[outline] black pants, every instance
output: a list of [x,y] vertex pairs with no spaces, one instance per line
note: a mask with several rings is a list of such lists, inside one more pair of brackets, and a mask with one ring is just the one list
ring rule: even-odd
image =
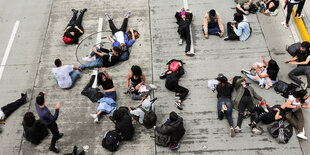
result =
[[25,103],[26,103],[26,98],[21,98],[19,99],[14,102],[8,104],[2,107],[1,109],[3,112],[6,118],[10,116],[11,114],[12,113]]
[[47,126],[47,127],[51,132],[53,136],[52,137],[51,143],[50,146],[51,148],[55,148],[56,141],[59,139],[60,134],[58,128],[57,124],[55,121],[53,122],[48,125]]
[[295,17],[296,16],[302,15],[301,14],[302,10],[304,6],[306,0],[301,0],[298,5],[296,13]]
[[254,110],[254,112],[256,112],[258,116],[258,117],[255,118],[254,121],[256,124],[260,122],[261,121],[265,124],[269,124],[275,120],[275,116],[273,116],[269,113],[266,113],[262,107],[260,105],[259,107],[255,107]]
[[306,75],[308,84],[308,88],[310,88],[310,66],[297,66],[296,68],[289,72],[288,76],[295,82],[300,85],[302,83],[304,83],[296,76],[302,75]]
[[232,22],[228,22],[227,25],[227,33],[229,40],[239,40],[239,36],[237,36],[233,29],[232,25],[231,27]]
[[244,112],[246,108],[248,109],[251,114],[251,122],[255,119],[254,106],[252,100],[252,98],[248,96],[243,96],[238,106],[238,112],[239,110],[238,117],[237,126],[239,126],[241,128],[242,123],[244,115]]
[[110,28],[112,31],[113,36],[115,33],[119,31],[123,31],[125,34],[128,22],[128,18],[124,18],[123,23],[120,29],[117,29],[112,20],[111,19],[108,21],[109,23]]
[[85,12],[81,13],[80,14],[77,18],[77,16],[78,12],[76,12],[78,11],[74,12],[72,17],[67,26],[67,27],[70,26],[77,26],[81,29],[83,30],[82,24],[82,20],[84,13]]
[[168,90],[178,93],[180,93],[180,100],[183,101],[187,95],[188,95],[189,91],[187,88],[183,87],[178,84],[178,80],[175,80],[171,81],[166,81],[166,84],[165,85]]
[[191,43],[190,29],[189,26],[191,25],[186,26],[188,27],[179,27],[178,32],[179,34],[181,39],[185,39],[186,41],[186,47],[185,52],[186,52],[190,51]]
[[286,24],[288,24],[291,17],[291,14],[293,10],[294,5],[296,5],[296,3],[292,3],[288,2],[287,5],[287,13],[286,20]]

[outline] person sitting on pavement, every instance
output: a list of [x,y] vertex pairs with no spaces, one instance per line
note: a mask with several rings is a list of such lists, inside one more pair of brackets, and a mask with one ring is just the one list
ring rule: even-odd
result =
[[233,88],[232,83],[232,79],[231,79],[228,81],[226,77],[222,74],[219,74],[218,78],[217,76],[218,84],[216,87],[216,91],[218,92],[217,96],[218,100],[217,104],[218,118],[219,120],[223,120],[225,114],[226,118],[227,119],[230,126],[230,133],[231,137],[234,137],[235,134],[234,129],[232,115],[232,103],[231,99]]
[[27,99],[27,93],[21,93],[21,98],[17,99],[17,100],[2,107],[1,106],[0,113],[0,132],[1,134],[3,130],[2,128],[3,124],[4,126],[6,122],[5,120],[16,110],[21,106],[26,103]]
[[175,113],[177,112],[172,111],[169,115],[169,119],[162,125],[159,127],[155,126],[155,131],[161,134],[170,136],[170,142],[173,142],[178,143],[180,140],[184,135],[186,131],[183,124],[183,118]]
[[40,120],[36,120],[34,115],[32,112],[28,112],[24,115],[22,124],[24,129],[24,137],[33,144],[36,145],[40,144],[43,139],[48,135],[48,131],[46,126],[43,124],[42,124]]
[[116,110],[115,110],[112,117],[112,120],[115,124],[115,129],[121,138],[121,140],[131,140],[133,138],[134,134],[134,128],[132,124],[132,120],[128,113],[128,109],[126,108],[121,108]]
[[[113,47],[113,49],[107,50],[109,49],[102,48],[98,49],[100,48],[93,47],[91,54],[87,57],[83,57],[82,60],[86,61],[90,62],[89,63],[81,65],[77,68],[83,70],[87,68],[97,68],[106,67],[110,67],[116,64],[119,60],[119,54],[121,53],[121,49],[118,47]],[[94,60],[92,60],[93,55],[94,56],[97,58]]]
[[179,80],[184,73],[184,69],[181,62],[179,62],[179,68],[175,71],[169,70],[164,73],[160,77],[161,79],[166,78],[165,85],[166,88],[171,91],[175,92],[175,96],[177,100],[175,103],[176,104],[178,109],[183,110],[182,103],[186,97],[188,95],[189,91],[188,89],[179,85]]
[[237,80],[236,81],[235,85],[236,95],[235,99],[233,101],[233,105],[235,109],[238,109],[238,116],[237,125],[235,128],[235,132],[239,133],[240,131],[241,133],[241,127],[244,115],[245,109],[247,108],[250,113],[251,117],[251,122],[253,122],[255,118],[256,115],[254,109],[254,105],[260,103],[260,101],[265,103],[265,100],[255,92],[253,88],[246,83],[247,78],[242,77]]
[[[245,74],[247,77],[254,81],[255,81],[259,82],[259,86],[262,88],[264,88],[268,89],[276,82],[278,73],[279,71],[279,66],[278,66],[276,61],[272,59],[267,62],[265,60],[263,56],[262,55],[262,59],[264,66],[252,66],[251,70],[252,69],[255,70],[255,75],[252,75],[251,72],[247,71],[244,69],[241,70],[241,73]],[[268,68],[265,68],[266,67]]]
[[[112,78],[107,72],[105,68],[101,68],[101,71],[103,72],[98,73],[97,79],[97,83],[102,86],[102,87],[104,91],[104,97],[107,98],[111,98],[115,103],[117,95],[114,86]],[[90,114],[90,116],[94,118],[94,122],[97,123],[99,120],[100,115],[104,113],[103,109],[102,111],[103,105],[105,103],[100,103],[97,109],[97,113],[95,114]],[[92,75],[91,79],[95,79],[95,75]],[[92,81],[89,85],[93,85],[91,84],[95,81],[93,80]]]
[[36,101],[35,105],[37,113],[40,118],[40,120],[43,124],[47,126],[47,127],[51,132],[53,136],[52,135],[51,143],[49,149],[51,151],[55,153],[59,153],[61,151],[55,147],[56,141],[63,137],[63,133],[60,133],[58,129],[58,125],[57,125],[56,121],[58,118],[59,111],[60,107],[60,104],[58,103],[56,104],[55,109],[55,113],[53,116],[50,111],[45,104],[45,100],[44,96],[46,95],[46,92],[40,92],[38,96],[36,97]]
[[192,11],[186,10],[186,12],[184,8],[181,8],[176,12],[175,17],[177,21],[178,27],[178,32],[180,36],[179,45],[181,45],[183,44],[183,40],[186,40],[186,45],[185,54],[188,56],[195,56],[193,55],[195,54],[190,51],[191,45],[190,25],[193,17]]
[[[285,116],[287,121],[295,128],[299,131],[298,132],[297,137],[305,140],[308,138],[305,136],[304,125],[304,118],[303,113],[301,108],[305,108],[309,109],[310,107],[310,105],[305,101],[308,99],[309,95],[307,91],[305,90],[301,90],[297,91],[293,91],[291,96],[290,94],[289,97],[286,103],[285,103],[287,108],[292,109],[288,111]],[[296,118],[295,120],[293,117],[294,115]]]
[[56,59],[54,62],[54,63],[57,68],[52,68],[52,72],[54,77],[56,81],[59,86],[60,87],[66,89],[64,88],[69,88],[73,87],[78,78],[82,77],[81,76],[80,72],[81,70],[77,67],[75,66],[63,65],[60,59]]
[[140,67],[136,65],[131,66],[131,70],[128,75],[126,80],[127,92],[128,93],[130,93],[132,99],[135,100],[140,100],[145,96],[149,95],[152,91],[153,90],[157,88],[155,85],[151,84],[148,85],[150,86],[145,86],[144,84],[146,80],[145,76]]
[[261,8],[261,12],[267,15],[273,15],[273,16],[278,14],[278,9],[277,9],[279,6],[279,0],[260,0],[255,4]]
[[[309,42],[305,41],[303,42],[302,43],[300,49],[296,51],[296,56],[293,57],[293,58],[286,60],[285,59],[285,63],[289,63],[293,65],[297,65],[297,67],[288,73],[289,78],[291,79],[299,85],[304,89],[307,89],[307,84],[309,89],[310,88],[310,84],[309,86],[308,84],[310,83],[310,53],[309,49],[310,45]],[[306,75],[307,79],[307,83],[304,82],[300,80],[297,76],[299,76],[300,75]]]
[[[139,106],[135,108],[130,108],[132,107],[128,106],[129,111],[132,116],[132,118],[139,122],[141,124],[143,124],[144,115],[145,115],[144,111],[150,111],[150,106],[153,112],[155,108],[155,107],[154,103],[157,98],[155,98],[151,100],[143,98],[141,105],[139,105]],[[141,109],[142,107],[143,109],[143,110]],[[152,105],[152,108],[151,106]]]
[[244,41],[248,39],[251,33],[251,29],[249,23],[247,22],[247,18],[240,13],[235,13],[234,16],[234,23],[230,22],[227,23],[227,30],[228,36],[224,39],[225,41],[230,40],[237,40]]
[[278,105],[271,106],[267,104],[263,105],[268,107],[267,108],[268,112],[266,112],[262,106],[255,106],[254,110],[257,114],[257,117],[249,124],[249,128],[250,126],[252,130],[252,133],[257,134],[262,134],[262,131],[258,129],[257,130],[257,125],[260,121],[261,122],[265,124],[269,124],[275,121],[280,120],[284,118],[287,110],[286,108],[286,104]]
[[236,8],[237,12],[242,14],[247,15],[249,14],[250,6],[252,5],[253,1],[254,0],[235,0],[237,4]]
[[204,21],[203,29],[204,33],[206,39],[208,39],[209,35],[219,35],[217,36],[222,37],[224,34],[224,28],[220,14],[213,9],[212,9],[207,13],[205,14]]
[[[120,29],[117,29],[113,22],[112,18],[111,17],[108,13],[105,13],[105,15],[108,20],[110,29],[111,29],[113,37],[109,34],[108,37],[111,42],[113,47],[118,47],[122,50],[122,54],[120,56],[120,60],[123,61],[127,60],[129,57],[129,53],[128,48],[132,46],[135,42],[136,38],[135,37],[134,32],[132,28],[129,28],[129,32],[126,32],[127,25],[128,23],[128,19],[131,13],[129,10],[125,15],[123,22],[123,23]],[[128,37],[128,33],[131,33],[132,38],[130,40]]]
[[72,18],[68,24],[64,32],[63,39],[64,43],[67,44],[73,44],[71,43],[77,44],[78,42],[78,38],[82,35],[84,34],[84,28],[82,26],[82,20],[84,13],[88,10],[85,8],[79,12],[81,13],[77,19],[78,10],[72,9],[73,13],[73,17]]

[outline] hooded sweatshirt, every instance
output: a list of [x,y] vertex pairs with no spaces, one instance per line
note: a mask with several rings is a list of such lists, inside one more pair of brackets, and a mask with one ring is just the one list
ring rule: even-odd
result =
[[162,125],[161,127],[157,127],[156,130],[159,134],[160,133],[164,135],[168,135],[171,136],[172,140],[178,141],[182,138],[185,133],[185,129],[183,125],[183,118],[179,116],[178,115],[178,119],[175,121],[169,121],[171,122],[167,121],[170,123],[164,123],[167,125]]

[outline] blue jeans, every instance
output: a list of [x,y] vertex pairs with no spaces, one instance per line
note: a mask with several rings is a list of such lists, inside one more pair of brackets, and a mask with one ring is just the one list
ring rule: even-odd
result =
[[70,74],[70,75],[72,82],[72,86],[70,87],[73,87],[77,80],[77,79],[81,77],[81,73],[77,70],[73,70]]
[[214,23],[209,23],[208,26],[208,34],[212,35],[216,35],[218,33],[216,32],[221,32],[221,31],[217,22],[212,22]]
[[119,60],[121,61],[125,61],[129,59],[129,51],[124,51],[120,56]]
[[[232,102],[230,98],[221,97],[219,98],[218,99],[217,107],[218,113],[218,117],[221,121],[224,117],[224,115],[225,115],[227,119],[230,126],[233,127],[232,111]],[[222,106],[224,103],[227,107],[227,109],[228,110],[224,111],[224,113],[220,110],[222,110]]]
[[[266,78],[260,78],[257,74],[257,72],[255,76],[248,74],[247,73],[247,77],[254,81],[256,81],[260,84],[258,85],[266,84]],[[271,79],[272,83],[273,84],[277,81],[272,80]],[[258,77],[258,79],[256,80],[253,78]]]
[[[71,79],[72,83],[71,87],[69,87],[69,88],[73,87],[76,82],[78,78],[82,77],[81,73],[77,70],[73,70],[70,74]],[[56,75],[53,75],[54,79],[55,79],[57,84],[58,84],[58,81],[56,77],[54,76]]]
[[[90,62],[86,64],[80,65],[79,68],[83,70],[87,68],[98,68],[102,67],[102,61],[103,61],[101,56],[100,56],[93,51],[92,51],[90,55],[92,58],[95,54],[96,59],[95,60]],[[99,51],[101,50],[97,48],[97,51]]]

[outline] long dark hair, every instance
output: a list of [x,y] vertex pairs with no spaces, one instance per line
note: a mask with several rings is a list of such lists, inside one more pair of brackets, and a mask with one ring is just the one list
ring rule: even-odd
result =
[[35,121],[35,117],[33,113],[32,112],[29,112],[25,113],[25,114],[23,118],[23,122],[24,120],[25,125],[31,127],[33,125]]
[[305,99],[302,98],[307,94],[307,91],[306,90],[302,90],[296,91],[296,90],[292,92],[292,94],[295,98],[299,98],[301,102],[301,103],[305,103]]
[[106,79],[107,80],[108,79],[106,75],[102,72],[101,72],[99,73],[98,74],[97,79],[97,83],[100,85],[104,83],[106,81],[102,81],[102,79],[103,75]]
[[279,71],[280,68],[279,67],[276,61],[272,59],[270,61],[269,59],[267,70],[275,70]]
[[142,75],[142,71],[140,67],[136,65],[133,65],[131,68],[131,70],[134,76],[135,75],[136,77],[140,77]]

